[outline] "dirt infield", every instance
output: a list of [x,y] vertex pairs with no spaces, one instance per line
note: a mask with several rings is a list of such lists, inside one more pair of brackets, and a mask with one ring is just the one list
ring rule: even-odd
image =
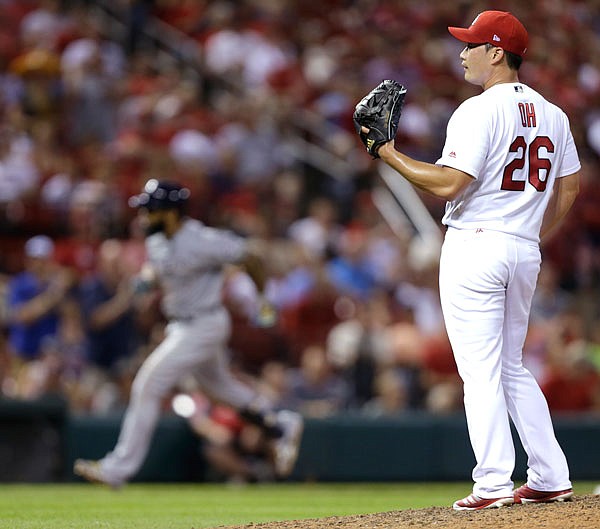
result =
[[571,502],[533,505],[514,505],[510,507],[472,512],[456,512],[450,508],[436,507],[414,510],[408,510],[344,517],[332,517],[294,521],[261,523],[238,526],[221,527],[220,529],[415,529],[422,528],[445,529],[600,529],[600,496],[576,496]]

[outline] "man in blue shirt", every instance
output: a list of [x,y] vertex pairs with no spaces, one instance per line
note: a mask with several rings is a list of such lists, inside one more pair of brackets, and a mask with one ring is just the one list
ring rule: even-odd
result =
[[73,283],[73,277],[68,271],[58,266],[53,260],[54,245],[51,239],[44,235],[37,235],[28,240],[25,245],[24,270],[11,279],[8,286],[8,336],[10,349],[15,357],[23,361],[31,361],[40,355],[45,341],[55,336],[57,332],[59,321],[58,308]]

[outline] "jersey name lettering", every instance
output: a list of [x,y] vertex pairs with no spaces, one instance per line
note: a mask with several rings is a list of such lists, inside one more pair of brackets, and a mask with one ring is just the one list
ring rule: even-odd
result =
[[535,109],[533,103],[525,103],[519,102],[518,106],[521,118],[521,122],[523,127],[536,127],[536,120]]

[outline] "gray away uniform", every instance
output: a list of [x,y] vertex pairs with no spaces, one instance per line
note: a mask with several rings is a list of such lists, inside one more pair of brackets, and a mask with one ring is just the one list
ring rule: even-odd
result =
[[154,234],[146,239],[147,258],[155,270],[163,289],[163,311],[169,320],[164,341],[148,356],[134,380],[130,400],[116,447],[100,462],[102,473],[112,482],[126,481],[138,471],[147,455],[153,432],[160,415],[162,399],[185,374],[193,374],[204,391],[213,398],[239,409],[247,407],[258,397],[254,391],[238,381],[228,372],[226,347],[231,331],[230,316],[220,301],[223,281],[223,264],[239,262],[245,251],[245,240],[230,232],[208,227],[193,219],[186,219],[171,240],[162,233]]

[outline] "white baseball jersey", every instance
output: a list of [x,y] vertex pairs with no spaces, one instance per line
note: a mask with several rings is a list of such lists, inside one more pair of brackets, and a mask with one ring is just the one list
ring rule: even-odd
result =
[[455,168],[471,175],[475,179],[455,200],[448,202],[442,222],[448,226],[461,229],[480,228],[503,232],[539,242],[539,232],[555,179],[575,173],[581,168],[567,117],[561,109],[546,100],[536,91],[521,83],[506,83],[496,85],[462,103],[457,109],[448,123],[446,142],[441,156],[436,164]]
[[149,261],[155,270],[163,287],[163,310],[169,319],[191,319],[205,311],[221,305],[221,293],[223,282],[222,264],[238,262],[242,257],[246,248],[245,240],[231,232],[206,226],[198,220],[186,219],[181,227],[170,240],[161,232],[152,235],[146,239],[146,247]]
[[447,203],[443,223],[448,226],[440,260],[440,297],[446,327],[464,389],[464,403],[470,437],[477,464],[473,470],[473,493],[482,498],[500,498],[513,496],[515,455],[509,416],[513,421],[528,457],[528,485],[536,490],[565,490],[571,487],[567,461],[555,437],[547,404],[535,379],[522,363],[522,351],[527,333],[529,313],[541,262],[539,235],[544,214],[552,193],[555,179],[576,173],[580,165],[566,115],[532,89],[520,83],[507,83],[493,86],[462,104],[449,120],[446,143],[438,163],[464,171],[475,178],[456,199]]

